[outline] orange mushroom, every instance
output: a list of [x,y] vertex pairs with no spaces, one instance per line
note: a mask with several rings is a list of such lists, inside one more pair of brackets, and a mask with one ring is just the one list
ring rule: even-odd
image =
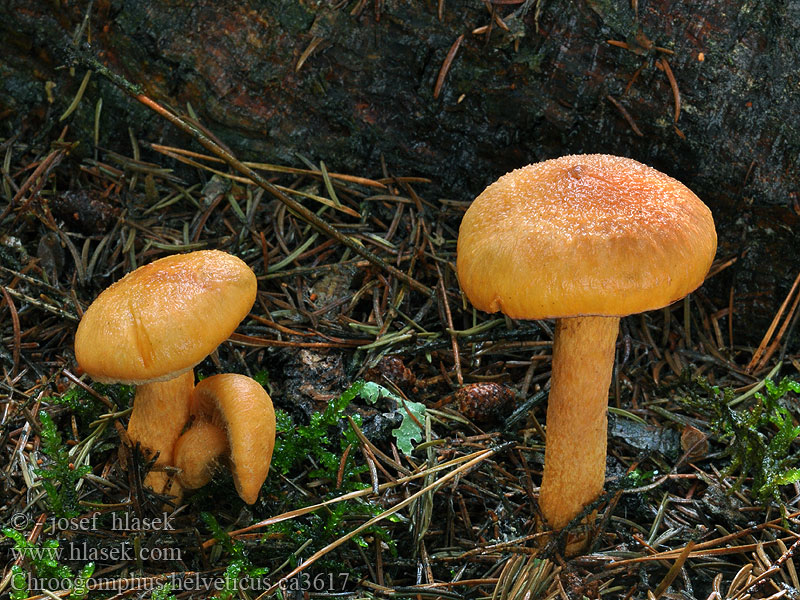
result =
[[[85,312],[76,332],[75,345],[76,358],[82,369],[97,381],[133,384],[138,385],[128,427],[128,435],[133,443],[139,443],[148,457],[156,456],[156,466],[173,465],[173,446],[189,418],[189,401],[194,384],[192,369],[233,332],[255,301],[257,283],[254,273],[242,260],[224,252],[210,250],[166,257],[136,269],[102,292]],[[168,478],[164,470],[153,470],[146,477],[145,484],[158,493],[165,492]]]
[[180,470],[179,478],[184,487],[191,489],[200,487],[210,480],[214,469],[223,455],[228,454],[236,489],[241,498],[250,505],[256,501],[259,491],[267,476],[275,443],[276,418],[270,397],[261,385],[247,376],[236,374],[221,374],[204,379],[197,384],[192,395],[190,411],[195,418],[194,424],[177,440],[174,451],[176,465]]
[[[460,226],[457,253],[457,270],[461,288],[476,308],[489,312],[499,311],[518,319],[556,318],[551,383],[547,412],[545,462],[539,501],[545,520],[554,530],[563,528],[603,491],[606,458],[607,398],[612,372],[620,317],[663,307],[685,296],[701,284],[714,258],[717,240],[711,212],[688,188],[669,176],[633,160],[609,155],[573,155],[530,165],[507,174],[488,187],[469,207]],[[568,543],[568,553],[580,551],[586,536]]]

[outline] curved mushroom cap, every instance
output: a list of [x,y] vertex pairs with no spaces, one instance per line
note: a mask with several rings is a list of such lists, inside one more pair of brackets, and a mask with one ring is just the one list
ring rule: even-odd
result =
[[489,312],[501,311],[514,318],[533,319],[579,316],[622,316],[663,307],[685,296],[702,283],[716,252],[716,235],[711,211],[684,185],[659,171],[627,158],[605,155],[571,155],[530,165],[506,174],[480,194],[466,212],[460,228],[457,251],[457,270],[461,287],[476,308]]
[[116,381],[135,384],[168,379],[190,369],[200,362],[233,332],[255,302],[257,287],[256,276],[241,259],[221,251],[207,250],[165,257],[136,269],[102,292],[86,311],[78,327],[75,342],[76,359],[83,369],[98,381]]
[[[235,486],[240,497],[249,504],[253,504],[268,473],[275,442],[276,420],[271,399],[262,386],[249,377],[238,374],[220,374],[203,379],[194,389],[190,412],[226,432],[230,449],[230,460]],[[179,463],[183,458],[176,452],[176,459]]]

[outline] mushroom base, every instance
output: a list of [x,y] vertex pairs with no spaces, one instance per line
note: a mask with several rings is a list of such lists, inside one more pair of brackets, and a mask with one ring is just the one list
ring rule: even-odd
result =
[[[607,440],[607,406],[619,326],[619,317],[576,317],[559,319],[556,323],[553,351],[552,375],[547,412],[545,462],[539,502],[544,518],[549,526],[556,530],[564,528],[602,493],[604,483]],[[568,538],[567,555],[575,554],[584,549],[590,538],[587,534],[579,534],[576,539]],[[586,517],[585,524],[590,525],[594,514]]]

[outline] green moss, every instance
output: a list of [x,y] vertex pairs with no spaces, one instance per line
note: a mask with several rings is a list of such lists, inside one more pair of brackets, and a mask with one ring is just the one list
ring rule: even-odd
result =
[[42,451],[50,460],[34,472],[42,479],[42,486],[46,491],[50,510],[60,518],[71,518],[80,514],[77,497],[77,484],[91,469],[90,465],[77,466],[73,465],[68,450],[62,442],[62,438],[49,414],[40,410],[39,417],[42,424],[41,436],[42,440]]
[[[86,426],[90,423],[98,419],[100,415],[109,409],[97,396],[92,394],[84,388],[75,386],[59,396],[50,396],[43,399],[46,403],[64,406],[68,407],[78,420],[80,427]],[[126,407],[131,405],[135,394],[135,386],[121,385],[110,385],[95,383],[93,388],[99,396],[107,396],[116,406]]]
[[[72,600],[82,600],[88,596],[88,584],[95,570],[95,566],[93,562],[86,563],[76,577],[68,566],[61,564],[60,560],[62,552],[59,542],[54,539],[45,540],[39,544],[32,543],[19,531],[10,528],[2,529],[2,534],[14,542],[13,556],[22,558],[39,579],[50,579],[72,583],[72,590],[68,597]],[[21,600],[29,597],[28,580],[27,574],[21,566],[15,564],[11,571],[11,588],[9,597],[13,600]]]
[[788,395],[800,393],[800,382],[785,377],[777,386],[769,379],[765,381],[764,394],[755,393],[751,405],[741,409],[734,409],[734,391],[711,386],[704,380],[698,380],[704,395],[694,393],[684,401],[691,407],[710,415],[713,432],[720,441],[727,444],[725,452],[730,458],[730,463],[723,475],[735,475],[737,479],[731,491],[741,489],[747,477],[752,477],[751,491],[754,497],[764,505],[771,500],[780,502],[779,487],[800,481],[800,453],[795,442],[800,435],[800,429],[786,404]]
[[[382,398],[391,398],[399,403],[399,399],[386,388],[371,382],[357,381],[338,397],[330,401],[325,411],[312,414],[308,424],[297,426],[286,412],[277,409],[277,438],[271,467],[284,475],[307,469],[309,478],[341,482],[335,491],[325,495],[323,499],[339,496],[344,492],[359,490],[369,486],[360,477],[369,468],[356,462],[357,453],[351,451],[343,464],[342,457],[349,447],[354,449],[360,445],[360,440],[346,419],[345,411],[357,397],[372,403]],[[333,504],[320,512],[271,525],[267,534],[281,533],[292,545],[300,545],[309,540],[313,540],[312,548],[317,549],[349,532],[348,521],[356,515],[370,518],[384,511],[380,505],[360,498]],[[374,536],[384,540],[394,552],[394,545],[385,529],[374,526],[352,540],[359,545],[366,545],[365,537]],[[411,448],[411,440],[419,433],[419,428],[415,426],[411,431],[395,431],[399,446]],[[304,507],[306,499],[300,498],[298,504],[287,506],[287,510]],[[362,422],[359,414],[349,416],[359,428]],[[417,411],[417,419],[424,418],[421,412]],[[272,478],[271,484],[276,486],[277,480]],[[314,466],[308,470],[309,462]],[[410,410],[417,410],[415,405]]]
[[254,566],[247,554],[242,543],[238,541],[234,542],[218,523],[212,514],[205,512],[201,514],[201,518],[211,531],[214,538],[228,556],[229,562],[223,573],[223,587],[215,597],[224,600],[230,600],[239,594],[239,582],[243,579],[257,579],[268,572],[267,568]]

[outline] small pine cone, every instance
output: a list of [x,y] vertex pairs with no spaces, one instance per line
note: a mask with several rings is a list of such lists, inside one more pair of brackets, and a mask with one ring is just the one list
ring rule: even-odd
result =
[[475,383],[464,385],[455,392],[456,407],[459,412],[475,423],[487,423],[495,421],[511,412],[515,399],[514,391],[508,387],[497,383],[488,382],[484,383]]

